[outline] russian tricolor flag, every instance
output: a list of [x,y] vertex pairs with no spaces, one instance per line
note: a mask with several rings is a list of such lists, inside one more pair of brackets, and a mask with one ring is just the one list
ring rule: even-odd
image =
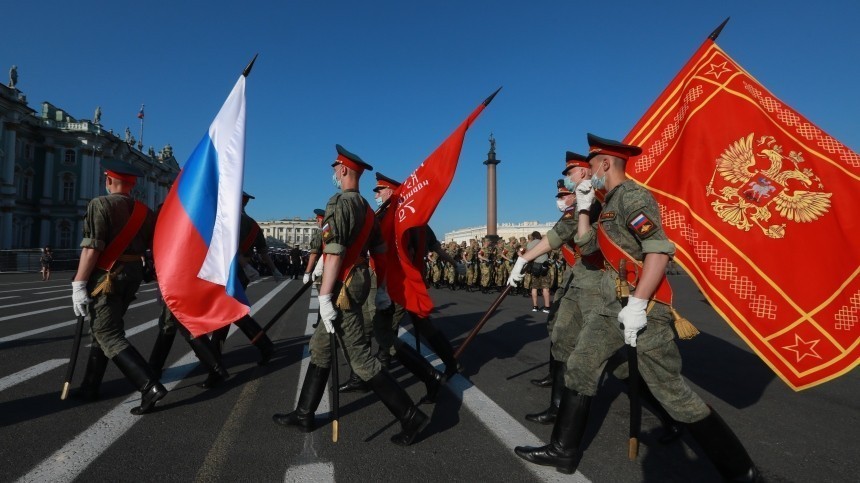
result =
[[209,129],[184,166],[171,189],[159,214],[155,230],[153,252],[159,285],[164,302],[181,323],[196,337],[234,322],[249,313],[248,301],[238,278],[238,251],[243,179],[246,110],[245,101],[245,75],[239,79]]

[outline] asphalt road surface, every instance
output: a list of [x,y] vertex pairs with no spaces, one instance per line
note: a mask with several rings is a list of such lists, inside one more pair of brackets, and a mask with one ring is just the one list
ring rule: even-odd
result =
[[[525,421],[524,414],[546,409],[550,392],[528,382],[546,374],[549,345],[543,313],[532,313],[530,299],[510,295],[460,359],[465,371],[451,380],[434,405],[421,406],[433,418],[414,445],[404,448],[388,442],[399,426],[373,393],[340,395],[339,441],[333,444],[327,395],[317,413],[321,426],[309,435],[273,424],[271,415],[293,409],[307,360],[307,340],[318,307],[314,291],[307,291],[270,331],[277,351],[268,366],[257,366],[259,354],[242,333],[232,330],[225,347],[225,364],[232,376],[222,385],[209,391],[196,387],[206,376],[181,336],[176,339],[162,381],[171,390],[152,413],[139,417],[128,414],[140,397],[112,363],[108,366],[99,402],[60,401],[60,393],[71,350],[75,320],[71,306],[70,272],[59,272],[47,283],[36,274],[0,274],[0,481],[181,481],[327,481],[350,482],[387,481],[583,481],[606,482],[669,481],[719,482],[718,475],[688,434],[670,446],[658,443],[659,421],[644,408],[640,455],[634,462],[627,459],[628,402],[623,384],[607,376],[595,401],[585,439],[585,453],[577,473],[571,476],[526,463],[513,454],[514,445],[548,442],[552,428]],[[857,370],[830,382],[796,393],[778,379],[715,313],[686,276],[671,276],[679,310],[703,332],[695,340],[679,342],[687,381],[733,428],[768,481],[824,482],[855,481],[860,473],[860,384]],[[434,322],[457,347],[497,295],[430,289],[437,306]],[[155,284],[144,284],[125,318],[128,339],[147,358],[154,342],[159,311]],[[301,286],[301,281],[276,282],[266,278],[249,286],[252,314],[263,326]],[[424,386],[395,363],[391,370],[415,401],[424,394]],[[88,338],[85,334],[72,386],[78,386],[85,368]],[[421,345],[431,363],[442,363]],[[349,367],[340,366],[341,381],[347,377]],[[412,343],[411,334],[402,331],[402,337]]]

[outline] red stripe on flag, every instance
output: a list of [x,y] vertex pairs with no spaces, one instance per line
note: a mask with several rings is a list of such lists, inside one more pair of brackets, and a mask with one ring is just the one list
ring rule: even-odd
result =
[[[212,331],[240,319],[249,313],[249,308],[228,294],[223,286],[198,278],[197,274],[206,256],[207,247],[182,206],[177,194],[177,188],[181,180],[177,178],[159,214],[156,226],[153,250],[159,286],[165,303],[176,317],[195,337]],[[182,240],[181,245],[175,240]]]

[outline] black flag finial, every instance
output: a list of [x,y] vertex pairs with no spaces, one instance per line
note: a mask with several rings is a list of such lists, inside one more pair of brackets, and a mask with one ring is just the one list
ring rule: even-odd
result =
[[727,17],[709,36],[708,39],[715,41],[731,17]]
[[248,65],[243,71],[242,75],[247,78],[248,74],[249,75],[258,55],[259,54],[255,54],[253,58]]
[[488,97],[483,103],[484,106],[488,106],[490,103],[502,88],[501,85],[497,90]]

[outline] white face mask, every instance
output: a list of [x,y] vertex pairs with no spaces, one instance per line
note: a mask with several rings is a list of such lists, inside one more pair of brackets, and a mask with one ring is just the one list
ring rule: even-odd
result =
[[380,197],[375,197],[376,206],[379,207],[381,207],[384,202],[382,198]]
[[557,198],[556,202],[557,204],[557,208],[562,212],[566,211],[568,207],[564,199],[562,198]]
[[337,177],[336,173],[333,173],[332,177],[332,181],[334,185],[337,189],[341,189],[341,180]]

